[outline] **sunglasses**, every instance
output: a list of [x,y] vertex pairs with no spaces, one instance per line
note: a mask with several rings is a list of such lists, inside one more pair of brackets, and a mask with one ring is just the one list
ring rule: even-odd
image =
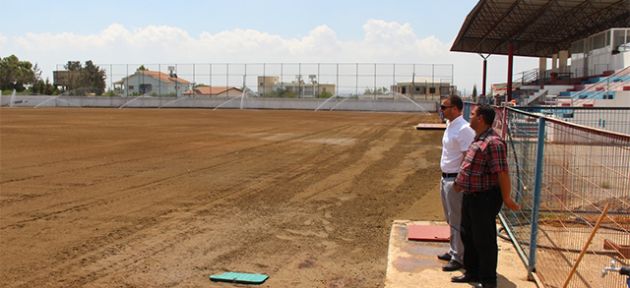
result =
[[448,108],[454,107],[451,105],[452,106],[440,105],[440,109],[442,110],[446,110]]

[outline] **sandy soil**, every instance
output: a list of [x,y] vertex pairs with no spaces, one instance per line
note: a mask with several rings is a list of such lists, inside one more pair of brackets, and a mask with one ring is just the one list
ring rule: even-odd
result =
[[442,220],[438,192],[441,131],[416,131],[411,127],[420,122],[437,122],[437,116],[405,113],[348,113],[344,112],[129,109],[0,109],[0,283],[2,287],[225,287],[234,285],[209,282],[208,275],[229,271],[265,273],[271,277],[262,287],[382,287],[386,269],[389,232],[394,219]]

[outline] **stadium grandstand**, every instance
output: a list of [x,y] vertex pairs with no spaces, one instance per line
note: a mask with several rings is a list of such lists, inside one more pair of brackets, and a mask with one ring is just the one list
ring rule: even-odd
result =
[[[627,278],[617,273],[613,275],[599,272],[615,271],[616,263],[626,267],[630,264],[630,205],[629,201],[630,175],[630,129],[630,0],[575,1],[569,0],[480,0],[465,20],[450,50],[479,54],[484,61],[482,95],[492,95],[489,99],[480,100],[497,104],[494,126],[503,136],[507,144],[513,192],[523,205],[522,211],[516,213],[504,210],[499,215],[503,226],[509,235],[528,270],[528,279],[537,281],[538,287],[627,287]],[[486,93],[486,60],[492,55],[508,55],[507,83],[492,84],[492,92]],[[539,69],[517,73],[513,72],[513,56],[539,57]],[[478,103],[467,102],[464,108],[465,118]],[[550,70],[546,63],[551,58]]]
[[[480,1],[470,13],[463,25],[451,49],[457,51],[479,53],[484,59],[491,55],[508,55],[508,83],[493,84],[491,94],[495,101],[515,100],[516,104],[523,106],[546,105],[556,106],[607,107],[630,106],[630,27],[630,1],[621,0],[593,1],[528,1],[497,0],[493,1]],[[512,56],[527,56],[539,58],[539,69],[516,73],[512,71]],[[551,59],[551,66],[548,70],[547,59]],[[482,94],[485,95],[485,75]],[[520,75],[520,79],[513,79],[513,75]]]

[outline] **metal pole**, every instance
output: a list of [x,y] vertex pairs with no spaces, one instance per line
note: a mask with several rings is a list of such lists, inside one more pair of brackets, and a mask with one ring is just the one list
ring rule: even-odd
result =
[[358,65],[360,64],[356,63],[355,68],[355,96],[358,97],[358,82],[359,78]]
[[[283,93],[284,88],[283,75],[283,63],[280,63],[281,68],[280,75],[281,73],[280,78],[281,93]],[[280,94],[279,96],[281,96]]]
[[482,89],[482,94],[480,94],[486,96],[486,91],[487,73],[487,57],[485,57],[481,54],[480,54],[483,59],[483,64]]
[[[436,92],[435,88],[434,73],[434,68],[435,64],[432,64],[432,87],[434,88],[433,90],[432,97],[433,95],[432,99],[435,99],[435,90]],[[440,99],[440,97],[437,98]]]
[[317,77],[317,96],[319,99],[320,95],[320,63],[318,63],[317,65],[318,69],[317,67],[318,72]]
[[376,96],[376,86],[377,70],[377,64],[374,64],[374,76],[373,93],[373,100],[375,100]]
[[410,93],[410,98],[412,98],[413,100],[415,89],[416,89],[415,82],[416,69],[415,64],[412,64],[412,77],[411,81],[412,85]]
[[112,92],[112,95],[114,90],[113,87],[113,77],[112,64],[110,64],[110,88]]
[[[396,87],[396,90],[398,90],[397,87],[398,89],[396,82],[396,64],[392,64],[393,66],[393,80],[392,87]],[[395,91],[392,91],[392,96],[394,96],[393,92]]]
[[[178,88],[178,83],[179,83],[178,79],[179,78],[175,79],[175,91],[176,97],[179,97]],[[178,68],[178,64],[175,64],[175,75],[177,75]],[[144,73],[143,74],[144,76]]]
[[339,93],[339,64],[336,64],[336,88],[335,97],[338,97]]
[[508,46],[508,65],[507,86],[507,97],[506,101],[509,102],[512,100],[512,83],[513,63],[513,54],[514,50],[513,43],[509,41]]
[[226,84],[225,89],[230,89],[228,88],[229,86],[229,63],[226,63]]
[[[266,63],[263,63],[263,80],[262,95],[259,96],[264,96],[266,91],[265,92],[266,88]],[[259,91],[258,91],[259,93],[261,92]]]
[[[158,93],[161,98],[162,95],[161,90],[162,86],[162,82],[161,80],[157,81],[159,82],[158,87]],[[158,71],[160,74],[157,75],[159,75],[158,78],[161,79],[161,69],[161,64],[158,64]]]
[[538,231],[538,224],[542,184],[544,157],[545,118],[538,118],[538,138],[536,158],[534,193],[531,221],[531,227],[529,251],[528,270],[528,277],[532,278],[533,277],[532,273],[535,272],[536,262],[537,237]]

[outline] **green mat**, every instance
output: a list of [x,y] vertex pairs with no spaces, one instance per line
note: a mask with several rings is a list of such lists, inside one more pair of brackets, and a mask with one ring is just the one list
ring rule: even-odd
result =
[[242,273],[236,272],[223,272],[225,273],[208,276],[211,281],[224,282],[228,282],[248,284],[262,284],[268,277],[267,275],[263,274]]

